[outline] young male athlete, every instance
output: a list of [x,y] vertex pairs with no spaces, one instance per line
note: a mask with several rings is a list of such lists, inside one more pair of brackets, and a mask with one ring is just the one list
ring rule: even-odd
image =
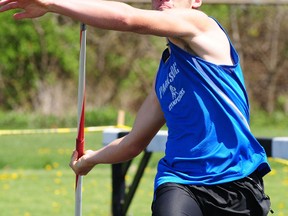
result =
[[152,207],[152,216],[234,216],[239,215],[263,216],[268,214],[270,207],[270,200],[264,193],[262,177],[270,171],[265,152],[252,134],[249,127],[249,105],[238,55],[226,33],[218,22],[197,9],[202,5],[202,0],[152,0],[152,10],[143,10],[132,7],[124,3],[108,1],[93,0],[2,0],[0,12],[15,9],[24,9],[14,15],[15,19],[34,18],[39,17],[48,12],[56,13],[70,17],[97,28],[154,35],[167,38],[168,47],[163,53],[153,87],[150,93],[138,112],[132,131],[127,136],[113,141],[110,145],[95,151],[89,150],[77,161],[77,151],[73,152],[70,165],[76,174],[85,175],[97,164],[106,163],[116,163],[128,160],[138,155],[148,144],[161,127],[166,123],[168,128],[168,139],[166,145],[165,156],[159,161],[158,170],[155,180],[155,192]]

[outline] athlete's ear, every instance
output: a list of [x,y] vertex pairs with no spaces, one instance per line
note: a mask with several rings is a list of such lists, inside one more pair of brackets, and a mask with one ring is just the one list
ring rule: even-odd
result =
[[192,4],[192,8],[194,9],[198,9],[202,4],[202,0],[193,0]]

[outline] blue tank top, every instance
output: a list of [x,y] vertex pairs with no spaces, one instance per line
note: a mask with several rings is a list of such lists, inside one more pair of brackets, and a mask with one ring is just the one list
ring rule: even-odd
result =
[[[170,55],[165,63],[164,56],[167,51],[163,53],[156,79],[155,90],[163,112],[165,116],[168,132],[165,155],[159,162],[157,174],[155,178],[155,189],[163,183],[174,182],[182,184],[205,185],[210,185],[228,182],[243,178],[256,170],[263,176],[270,171],[265,152],[263,148],[252,134],[249,128],[249,105],[242,72],[239,62],[239,57],[228,36],[230,44],[231,57],[235,65],[230,66],[226,65],[217,65],[206,61],[183,50],[169,41]],[[219,25],[225,33],[223,28]]]

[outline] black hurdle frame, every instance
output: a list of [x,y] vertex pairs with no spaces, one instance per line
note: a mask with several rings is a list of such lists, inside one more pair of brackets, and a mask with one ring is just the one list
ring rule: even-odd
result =
[[[138,167],[131,185],[127,186],[126,184],[125,177],[133,160],[133,159],[124,163],[112,164],[112,203],[111,208],[113,216],[126,216],[130,205],[132,201],[141,179],[152,155],[152,152],[144,150],[142,157],[139,163]],[[272,138],[257,138],[258,142],[262,145],[265,150],[268,157],[272,156]],[[123,137],[130,132],[119,132],[117,138]]]

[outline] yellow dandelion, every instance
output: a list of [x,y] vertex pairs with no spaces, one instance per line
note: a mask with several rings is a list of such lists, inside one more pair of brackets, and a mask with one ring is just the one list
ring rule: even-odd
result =
[[67,148],[65,150],[65,154],[67,155],[71,155],[72,151],[71,153],[71,149]]
[[139,189],[138,192],[141,196],[142,195],[144,194],[144,190]]
[[63,173],[61,171],[57,171],[56,174],[57,177],[62,177],[63,175]]
[[52,166],[49,164],[48,163],[45,167],[46,172],[47,171],[51,171],[52,170]]
[[64,154],[68,155],[71,155],[72,152],[71,149],[65,148],[67,149],[61,148],[60,147],[57,151],[57,153],[61,155],[66,155]]
[[280,210],[285,208],[285,204],[282,202],[281,201],[278,205],[278,209]]
[[67,190],[66,189],[62,189],[62,195],[67,195]]
[[2,188],[4,189],[2,190],[9,190],[10,189],[10,185],[8,184],[4,184]]
[[58,148],[60,149],[57,149],[58,154],[63,155],[65,152],[66,151],[62,148]]
[[112,187],[111,184],[105,184],[105,188],[110,192],[112,191]]
[[277,171],[274,169],[272,169],[270,173],[268,173],[269,176],[273,176],[277,174]]
[[54,181],[55,184],[60,184],[61,183],[61,179],[59,178],[55,178]]
[[38,150],[38,154],[42,155],[46,154],[50,154],[51,153],[51,149],[47,148],[41,148],[39,149]]
[[0,174],[0,180],[5,180],[9,179],[9,175],[6,173],[2,173],[4,174]]
[[24,216],[30,216],[32,215],[28,212],[26,212],[25,211]]
[[58,189],[54,190],[54,192],[55,195],[60,195],[61,193],[62,192]]
[[60,208],[60,204],[56,202],[54,202],[53,201],[52,206],[54,209],[59,209]]
[[130,175],[126,175],[125,178],[126,181],[130,181],[131,180],[131,176]]
[[59,163],[55,162],[53,164],[53,168],[55,168],[55,169],[59,167]]
[[93,187],[97,187],[98,186],[98,182],[96,181],[94,181],[90,183]]
[[19,176],[18,173],[12,173],[11,175],[11,179],[15,180],[18,179]]
[[284,179],[282,183],[283,184],[286,186],[288,186],[288,179]]
[[145,172],[150,173],[151,173],[152,169],[150,167],[146,167]]

